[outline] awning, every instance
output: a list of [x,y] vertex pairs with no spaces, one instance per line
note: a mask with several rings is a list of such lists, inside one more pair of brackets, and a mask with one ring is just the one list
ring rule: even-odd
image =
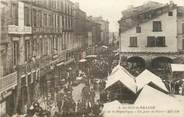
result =
[[162,81],[161,78],[156,75],[152,73],[148,70],[147,69],[145,70],[140,74],[136,77],[137,91],[141,90],[142,88],[150,83],[153,83],[160,88],[165,91],[168,92],[168,91],[165,85]]
[[121,66],[119,65],[115,67],[110,75],[111,76],[108,76],[106,83],[106,89],[118,82],[120,82],[129,89],[133,92],[136,93],[136,86],[137,88],[135,81],[134,82],[134,78],[131,74],[130,76],[130,73]]
[[173,72],[184,72],[184,64],[171,64],[172,73]]
[[88,60],[84,59],[79,60],[80,63],[86,62]]
[[65,65],[72,63],[75,59],[73,58],[65,62]]
[[50,65],[51,64],[55,64],[60,60],[58,59],[51,61]]
[[[155,107],[155,110],[164,111],[165,113],[163,114],[176,114],[176,116],[182,114],[183,116],[184,109],[182,104],[174,98],[153,88],[147,85],[148,86],[145,86],[138,96],[136,102],[135,100],[135,105],[140,105],[149,107],[150,106]],[[178,113],[168,113],[169,110],[177,110],[180,112]],[[162,112],[161,115],[163,115]]]
[[123,67],[120,65],[118,65],[114,67],[110,75],[111,75],[116,71],[120,69],[120,71],[121,69],[123,73],[124,72],[130,76],[130,77],[135,78],[132,74],[130,74],[128,70],[127,70]]
[[[103,108],[102,111],[102,117],[183,117],[184,111],[183,105],[174,98],[155,89],[149,86],[145,86],[143,90],[140,93],[137,99],[134,104],[122,104],[116,100],[111,102],[105,103]],[[175,111],[179,111],[178,112],[174,112],[174,109]],[[173,112],[171,112],[172,110]]]
[[56,65],[57,67],[65,64],[63,63],[65,62],[61,62]]
[[107,49],[108,47],[104,45],[102,47]]

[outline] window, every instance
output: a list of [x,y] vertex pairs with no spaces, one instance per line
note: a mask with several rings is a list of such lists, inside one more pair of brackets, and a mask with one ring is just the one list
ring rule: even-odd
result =
[[141,33],[141,28],[142,27],[138,26],[136,28],[136,33]]
[[33,26],[36,27],[36,9],[33,9]]
[[18,25],[18,6],[16,4],[12,4],[11,7],[11,11],[12,21],[12,25]]
[[47,26],[47,14],[44,14],[44,21],[43,19],[44,22],[44,26]]
[[57,15],[55,13],[55,27],[57,27]]
[[18,41],[13,41],[13,64],[16,65],[18,64],[18,60],[19,46]]
[[65,20],[65,27],[67,30],[68,26],[68,17],[66,15]]
[[56,26],[55,25],[55,17],[53,13],[52,15],[52,27]]
[[55,51],[57,48],[57,38],[55,36],[53,41],[54,47],[53,45]]
[[154,47],[155,45],[155,37],[153,36],[148,36],[147,39],[147,46],[150,47]]
[[63,33],[62,38],[62,50],[66,49],[64,47],[64,41],[65,35],[64,37],[65,33]]
[[52,15],[49,15],[49,26],[53,26],[53,19]]
[[165,47],[166,46],[165,43],[165,37],[163,36],[156,37],[152,36],[148,36],[147,39],[147,46],[150,47]]
[[162,21],[153,21],[153,32],[158,32],[162,31],[161,22]]
[[66,48],[66,33],[64,33],[63,36],[64,36],[63,41],[63,45],[65,46],[63,46],[65,50]]
[[182,32],[184,35],[184,23],[182,23]]
[[51,40],[51,52],[54,52],[54,37],[52,37]]
[[25,61],[28,61],[30,56],[30,42],[31,41],[27,40],[25,42]]
[[40,11],[36,11],[36,19],[37,27],[40,27]]
[[39,17],[40,27],[42,27],[42,13],[43,12],[39,11]]
[[62,21],[63,23],[62,18],[62,16],[60,16],[60,28],[62,28],[62,23],[63,25]]
[[33,55],[34,56],[36,56],[37,48],[37,43],[36,39],[33,39],[32,42]]
[[177,16],[181,17],[183,15],[181,14],[183,13],[179,12],[178,11]]
[[130,37],[130,47],[137,47],[137,37]]
[[55,46],[56,46],[55,48],[58,52],[58,43],[59,45],[58,41],[58,37],[56,38],[55,39]]
[[48,39],[46,37],[44,40],[44,55],[48,55]]
[[24,25],[26,26],[30,26],[30,13],[29,15],[30,11],[29,13],[29,8],[27,7],[25,7],[24,16]]
[[62,20],[62,26],[64,29],[65,25],[65,17],[63,15]]
[[165,47],[165,38],[166,37],[160,36],[156,38],[156,47]]
[[168,14],[168,16],[173,16],[173,12],[171,11],[169,11]]
[[40,47],[39,45],[40,51],[39,55],[43,55],[43,38],[41,38],[39,43]]
[[59,29],[60,25],[60,16],[58,14],[57,19],[57,23],[59,24],[57,24]]

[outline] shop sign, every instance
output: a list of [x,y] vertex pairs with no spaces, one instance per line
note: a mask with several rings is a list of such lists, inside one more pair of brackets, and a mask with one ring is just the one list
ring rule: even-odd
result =
[[8,25],[8,33],[11,34],[32,34],[32,30],[31,27],[25,26],[20,26],[12,25]]

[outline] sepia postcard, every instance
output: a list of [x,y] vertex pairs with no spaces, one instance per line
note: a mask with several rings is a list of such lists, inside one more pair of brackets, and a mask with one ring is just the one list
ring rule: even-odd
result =
[[184,117],[184,0],[87,0],[0,0],[0,117]]

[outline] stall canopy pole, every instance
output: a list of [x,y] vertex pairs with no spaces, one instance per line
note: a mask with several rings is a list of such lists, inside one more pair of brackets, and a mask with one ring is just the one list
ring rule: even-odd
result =
[[121,57],[119,52],[119,61],[118,65],[120,65],[121,61]]

